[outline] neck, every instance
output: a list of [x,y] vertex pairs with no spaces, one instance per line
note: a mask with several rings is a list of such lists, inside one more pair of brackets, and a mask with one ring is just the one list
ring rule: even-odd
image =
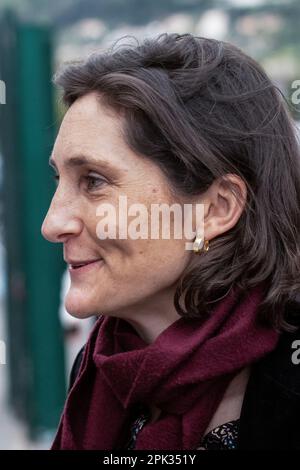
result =
[[125,319],[131,324],[138,334],[145,342],[149,344],[153,343],[162,332],[166,329],[173,323],[181,317],[176,313],[173,315],[163,316],[153,316],[149,317],[134,319]]
[[119,312],[113,316],[116,316],[122,318],[132,325],[138,334],[145,342],[149,344],[153,343],[160,334],[173,323],[181,317],[177,312],[173,304],[174,294],[172,290],[171,294],[163,294],[158,298],[150,300],[150,299],[143,305],[130,307],[130,311],[125,311]]

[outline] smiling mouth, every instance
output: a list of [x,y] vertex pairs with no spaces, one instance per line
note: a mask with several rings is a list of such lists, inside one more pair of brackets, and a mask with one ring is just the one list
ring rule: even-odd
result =
[[74,263],[69,263],[68,266],[70,271],[73,271],[82,270],[82,269],[99,262],[103,261],[102,257],[101,259],[100,257],[99,259],[82,262]]

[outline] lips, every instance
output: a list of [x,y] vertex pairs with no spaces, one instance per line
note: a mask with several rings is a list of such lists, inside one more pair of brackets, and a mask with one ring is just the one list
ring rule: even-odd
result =
[[96,258],[98,259],[86,260],[76,261],[70,260],[66,260],[66,261],[71,269],[78,269],[82,267],[96,262],[102,260],[102,258]]

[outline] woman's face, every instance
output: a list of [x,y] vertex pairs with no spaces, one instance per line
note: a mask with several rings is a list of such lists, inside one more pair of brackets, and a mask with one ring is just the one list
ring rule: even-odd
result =
[[[151,232],[147,239],[117,238],[100,239],[103,230],[100,225],[102,204],[110,204],[112,208],[119,208],[119,196],[127,196],[127,208],[136,203],[143,204],[150,214],[150,204],[165,204],[171,205],[176,202],[170,191],[169,183],[160,169],[149,160],[137,155],[126,146],[121,134],[121,118],[101,104],[95,94],[91,93],[77,100],[69,109],[64,118],[55,143],[51,159],[58,177],[58,185],[42,227],[42,235],[50,241],[63,243],[64,259],[69,264],[92,262],[84,267],[70,267],[71,285],[65,301],[66,309],[75,316],[85,317],[101,313],[116,315],[147,302],[156,305],[172,291],[184,269],[190,261],[193,252],[185,250],[185,237],[179,239],[151,239]],[[109,214],[110,228],[114,227],[118,235],[121,221]],[[137,217],[128,216],[128,224]],[[125,215],[123,211],[122,216],[123,223]]]

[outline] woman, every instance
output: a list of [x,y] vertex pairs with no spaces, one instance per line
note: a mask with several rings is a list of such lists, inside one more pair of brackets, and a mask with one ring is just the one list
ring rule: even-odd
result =
[[[67,311],[78,318],[98,317],[84,352],[68,396],[53,449],[213,449],[300,448],[298,420],[300,409],[300,366],[298,362],[300,267],[300,175],[299,152],[292,123],[279,92],[256,62],[231,44],[190,35],[164,34],[156,38],[93,55],[84,62],[68,65],[56,77],[68,109],[61,125],[50,160],[58,185],[41,231],[49,241],[63,243],[65,261],[69,266],[71,285],[65,301]],[[150,236],[148,216],[155,205],[170,208],[192,208],[181,220],[179,228],[190,222],[193,232],[179,236]],[[171,235],[178,227],[178,212],[174,211],[168,225]],[[143,209],[137,218],[137,205]],[[125,197],[128,210],[122,206]],[[118,218],[113,212],[119,207]]]

